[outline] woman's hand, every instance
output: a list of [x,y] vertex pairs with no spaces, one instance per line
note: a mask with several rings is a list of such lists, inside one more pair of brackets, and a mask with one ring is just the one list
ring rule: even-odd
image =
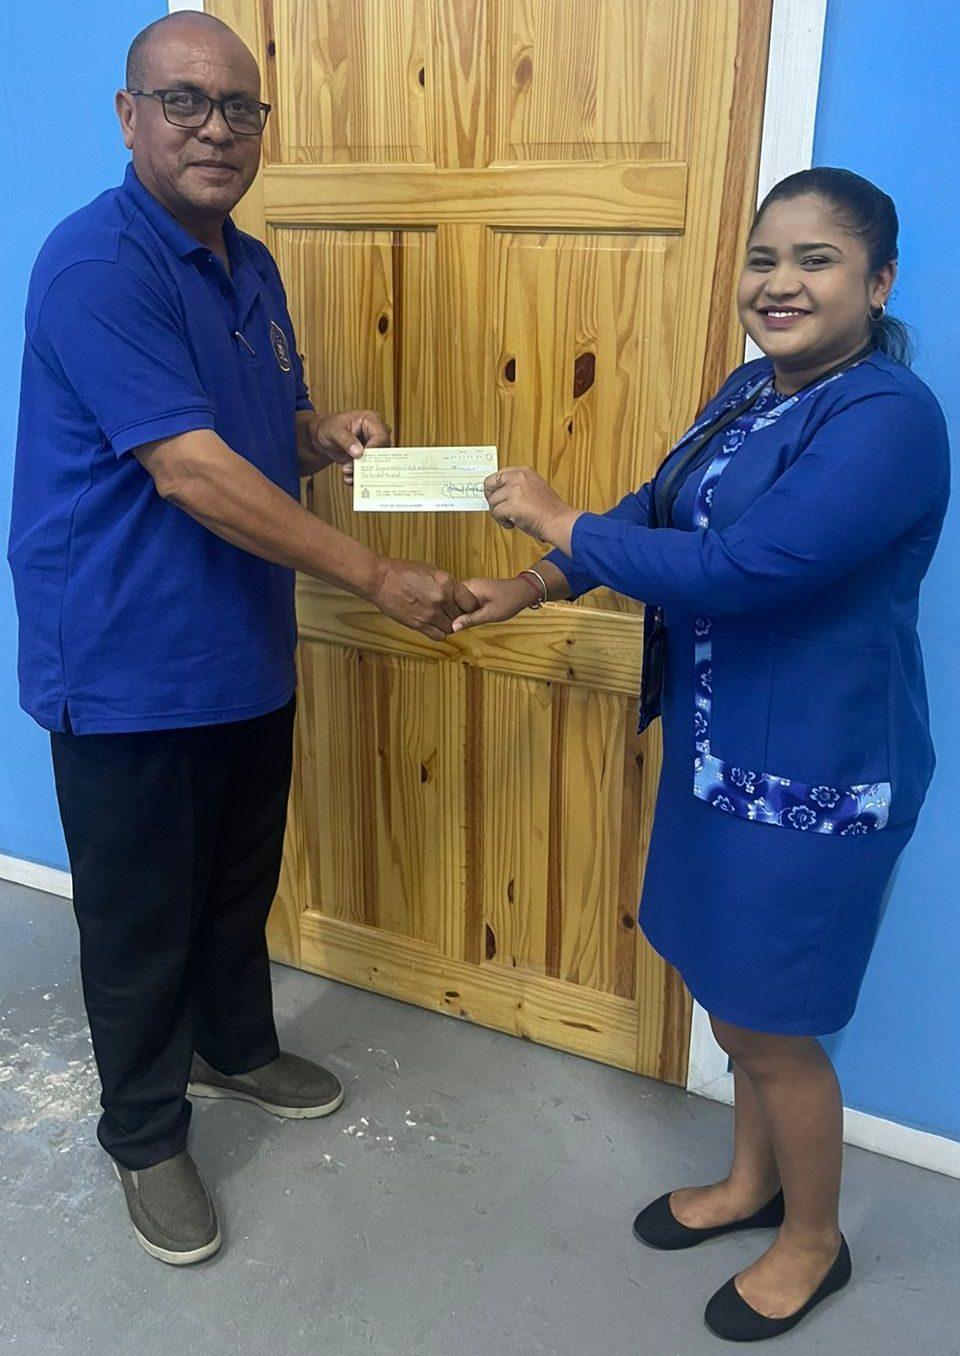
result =
[[463,581],[463,587],[478,600],[478,607],[471,612],[460,615],[453,622],[452,630],[456,632],[471,627],[508,620],[539,599],[538,589],[523,578],[504,579],[480,578]]
[[528,467],[501,469],[484,481],[484,490],[491,512],[498,523],[506,529],[518,528],[535,538],[553,544],[569,555],[572,529],[581,511],[566,504],[536,471]]

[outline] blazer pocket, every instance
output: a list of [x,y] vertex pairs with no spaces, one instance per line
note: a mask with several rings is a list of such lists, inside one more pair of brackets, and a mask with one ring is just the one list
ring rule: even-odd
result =
[[823,784],[840,788],[889,780],[888,692],[891,651],[888,645],[849,645],[781,635],[777,636],[771,682],[771,700],[764,772],[812,785]]

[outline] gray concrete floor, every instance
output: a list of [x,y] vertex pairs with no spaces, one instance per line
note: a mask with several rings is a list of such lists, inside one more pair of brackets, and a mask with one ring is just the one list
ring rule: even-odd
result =
[[[316,1122],[281,1122],[241,1103],[203,1102],[195,1109],[190,1146],[218,1203],[226,1242],[219,1256],[196,1268],[172,1269],[149,1258],[134,1242],[116,1181],[94,1135],[98,1091],[79,990],[73,918],[67,902],[0,882],[0,1351],[77,1356],[270,1353],[274,1356],[592,1356],[596,1353],[689,1356],[728,1350],[702,1327],[702,1308],[713,1290],[762,1251],[765,1235],[734,1236],[676,1256],[657,1254],[636,1243],[629,1229],[635,1209],[668,1187],[713,1179],[726,1169],[730,1110],[646,1080],[284,968],[274,971],[278,1018],[286,1047],[326,1061],[345,1083],[348,1100],[336,1117]],[[859,1151],[848,1152],[843,1219],[857,1271],[851,1287],[776,1347],[782,1352],[957,1355],[960,1303],[956,1279],[960,1183]]]

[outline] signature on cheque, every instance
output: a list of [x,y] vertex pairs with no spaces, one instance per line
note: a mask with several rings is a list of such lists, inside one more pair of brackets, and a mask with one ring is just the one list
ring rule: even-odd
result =
[[448,481],[442,487],[442,494],[450,498],[483,496],[483,481],[470,481],[458,482]]

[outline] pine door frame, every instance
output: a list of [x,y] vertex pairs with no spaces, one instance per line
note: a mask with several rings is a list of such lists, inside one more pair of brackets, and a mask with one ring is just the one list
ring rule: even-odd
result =
[[[758,202],[781,177],[811,166],[821,68],[827,0],[773,0],[770,45],[762,130],[758,188]],[[715,1042],[706,1011],[693,1002],[686,1088],[690,1092],[727,1103],[733,1102],[733,1080],[726,1055]],[[205,10],[203,0],[168,0],[168,12]],[[747,357],[759,354],[747,341]]]

